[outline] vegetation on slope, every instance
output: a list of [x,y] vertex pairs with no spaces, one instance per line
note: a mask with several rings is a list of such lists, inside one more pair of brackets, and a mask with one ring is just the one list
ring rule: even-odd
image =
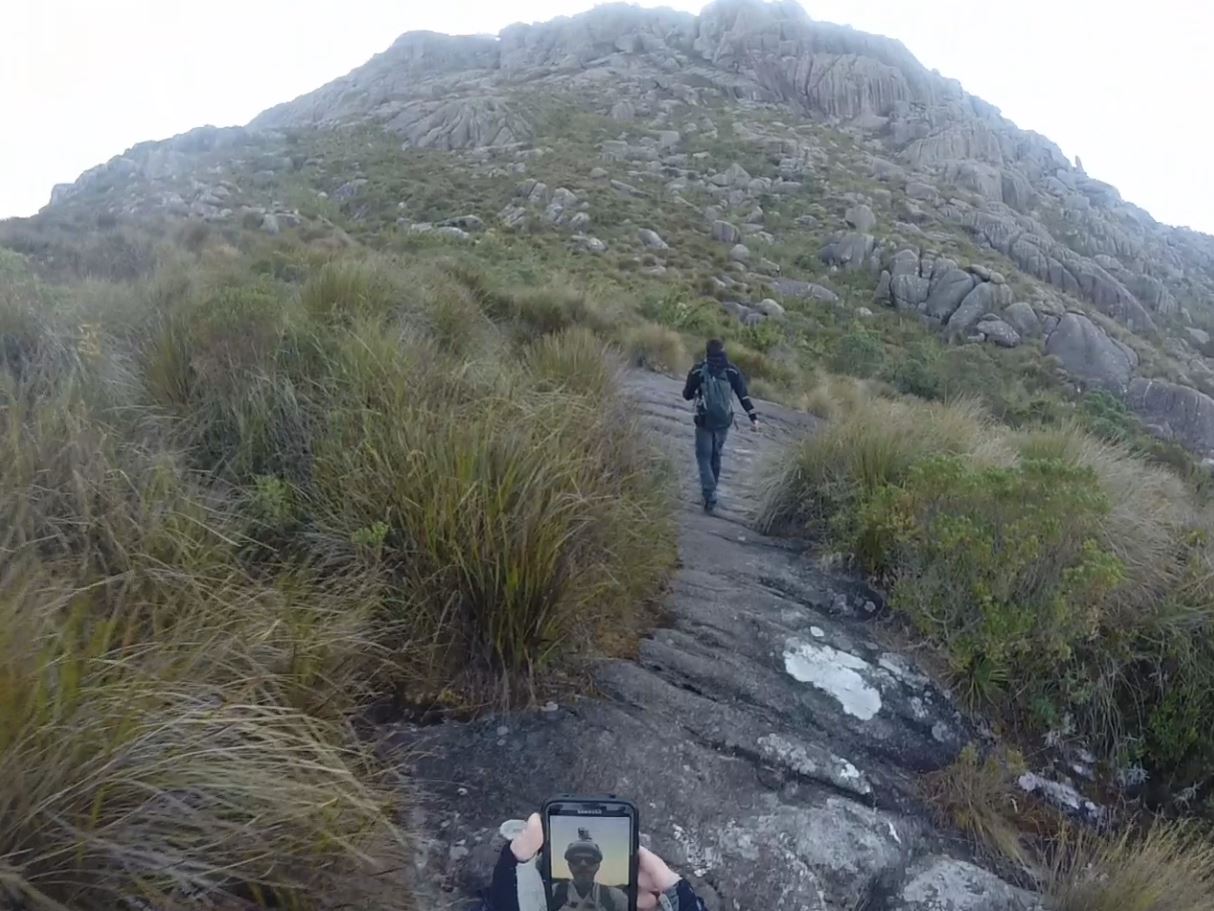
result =
[[995,706],[1015,728],[1075,734],[1099,744],[1122,765],[1142,762],[1156,775],[1184,787],[1207,776],[1213,743],[1203,719],[1213,706],[1210,519],[1181,479],[1117,444],[1101,442],[1074,426],[1014,430],[994,422],[973,402],[935,403],[873,398],[856,406],[790,452],[768,494],[763,521],[768,528],[795,528],[829,538],[889,588],[891,606],[945,654],[958,684],[977,703]]
[[541,289],[512,290],[469,266],[410,257],[318,254],[284,241],[262,262],[206,237],[193,254],[165,248],[134,277],[49,286],[18,256],[3,255],[0,309],[0,783],[0,884],[14,899],[34,908],[110,908],[127,897],[175,907],[205,891],[307,907],[343,902],[407,908],[409,890],[401,886],[407,840],[392,822],[400,788],[353,734],[356,712],[382,696],[456,706],[526,698],[543,676],[593,648],[624,649],[672,555],[661,467],[639,441],[618,383],[619,362],[597,335],[585,296]]

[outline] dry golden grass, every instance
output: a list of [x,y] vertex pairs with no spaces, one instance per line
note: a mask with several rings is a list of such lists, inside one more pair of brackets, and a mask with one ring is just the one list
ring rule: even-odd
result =
[[1067,831],[1057,843],[1047,882],[1047,892],[1054,911],[1210,911],[1214,906],[1214,842],[1208,832],[1184,823],[1155,822],[1144,834],[1130,831],[1108,838],[1086,831]]

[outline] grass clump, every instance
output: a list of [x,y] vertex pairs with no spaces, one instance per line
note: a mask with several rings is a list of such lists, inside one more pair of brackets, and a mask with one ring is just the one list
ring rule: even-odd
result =
[[1157,822],[1141,833],[1130,829],[1115,837],[1105,837],[1089,832],[1066,831],[1056,846],[1046,889],[1053,908],[1062,911],[1202,911],[1214,906],[1214,845],[1207,833],[1188,823]]
[[406,838],[393,823],[400,789],[368,755],[350,721],[374,699],[443,690],[463,706],[524,700],[583,654],[622,650],[647,625],[645,606],[673,557],[661,466],[635,435],[620,386],[620,363],[594,327],[603,313],[594,296],[517,289],[466,267],[352,254],[319,262],[309,252],[285,250],[293,269],[257,271],[239,250],[212,264],[206,237],[194,259],[177,259],[146,278],[50,289],[10,256],[0,266],[14,273],[0,297],[0,565],[0,891],[22,907],[108,909],[138,900],[160,907],[236,900],[308,910],[339,901],[361,907],[410,908]]

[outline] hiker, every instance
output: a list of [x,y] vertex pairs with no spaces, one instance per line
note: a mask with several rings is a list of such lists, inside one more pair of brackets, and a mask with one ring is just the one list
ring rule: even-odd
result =
[[579,829],[579,838],[569,843],[564,852],[564,858],[570,870],[571,881],[556,883],[553,890],[555,907],[560,911],[628,911],[627,895],[619,889],[597,883],[596,879],[603,860],[603,852],[586,829]]
[[[539,814],[532,814],[519,834],[503,846],[484,905],[485,911],[547,911],[542,891],[537,893],[520,886],[518,870],[536,857],[543,846],[543,827]],[[558,908],[582,911],[628,911],[627,897],[621,890],[595,885],[594,880],[603,853],[583,831],[566,849],[565,855],[573,875],[572,882],[558,882],[554,890]],[[671,870],[657,855],[642,846],[638,858],[638,911],[707,911],[689,883]],[[574,865],[573,858],[584,858],[592,862]],[[519,896],[532,895],[531,901]]]
[[729,430],[734,421],[732,398],[736,395],[755,430],[759,427],[758,417],[747,391],[745,380],[739,369],[728,361],[723,342],[713,338],[707,343],[705,360],[694,366],[688,375],[683,394],[684,400],[696,400],[696,424],[695,450],[699,471],[705,511],[711,513],[717,506],[717,486],[720,478],[722,453]]

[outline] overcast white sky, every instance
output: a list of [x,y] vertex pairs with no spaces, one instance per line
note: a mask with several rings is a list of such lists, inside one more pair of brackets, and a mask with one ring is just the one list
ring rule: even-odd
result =
[[[0,217],[31,214],[47,201],[51,187],[143,140],[164,138],[201,124],[242,124],[267,107],[302,94],[356,67],[408,29],[493,33],[514,21],[539,21],[588,9],[592,0],[136,0],[4,0],[4,27],[0,37]],[[973,0],[802,0],[812,16],[899,38],[928,66],[961,80],[968,90],[997,105],[1019,125],[1049,135],[1069,156],[1080,155],[1089,174],[1108,181],[1163,221],[1214,232],[1214,177],[1210,176],[1214,122],[1209,113],[1214,85],[1214,0],[1022,0],[994,8]],[[699,11],[702,0],[641,1],[639,5]]]

